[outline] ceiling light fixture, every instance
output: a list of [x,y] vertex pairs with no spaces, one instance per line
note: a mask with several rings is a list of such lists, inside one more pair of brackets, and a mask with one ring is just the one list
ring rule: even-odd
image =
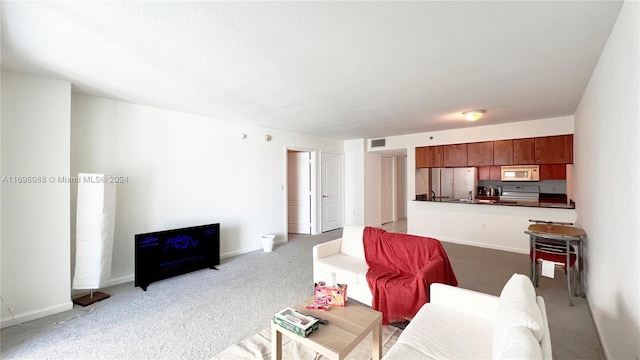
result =
[[469,110],[471,111],[467,111],[463,112],[463,114],[469,122],[470,121],[475,121],[482,117],[482,115],[487,111],[485,110]]

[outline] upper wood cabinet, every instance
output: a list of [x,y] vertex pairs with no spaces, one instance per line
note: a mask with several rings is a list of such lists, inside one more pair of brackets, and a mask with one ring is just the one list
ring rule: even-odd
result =
[[478,167],[478,180],[501,180],[501,170],[500,166],[495,165],[497,166],[484,166]]
[[428,147],[416,147],[415,152],[416,150],[416,168],[424,168],[429,167],[428,154]]
[[513,139],[513,165],[519,165],[536,164],[535,159],[535,138],[527,138],[523,139]]
[[573,135],[561,135],[557,136],[551,136],[535,138],[535,164],[567,164],[573,162]]
[[[508,165],[559,164],[568,164],[573,162],[573,134],[565,135],[518,139],[447,145],[416,147],[416,168],[453,167],[465,167],[470,166],[479,167]],[[548,174],[554,178],[561,178],[561,173],[555,168]]]
[[442,167],[443,167],[443,146],[431,146],[427,147],[416,147],[416,168]]
[[513,165],[513,140],[501,140],[499,141],[493,141],[493,165]]
[[566,180],[566,164],[544,164],[539,166],[539,174],[540,180]]
[[428,156],[429,162],[430,167],[442,167],[444,166],[443,157],[443,146],[430,146],[429,148],[429,152]]
[[467,143],[463,144],[443,145],[443,163],[444,167],[466,167],[468,162],[467,155]]
[[470,143],[467,146],[468,159],[467,166],[480,166],[493,165],[494,157],[494,144],[493,140],[488,142]]

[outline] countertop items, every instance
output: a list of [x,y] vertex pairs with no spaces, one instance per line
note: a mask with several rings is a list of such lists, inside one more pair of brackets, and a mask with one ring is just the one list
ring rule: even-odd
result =
[[[546,202],[532,203],[525,204],[514,201],[505,201],[503,200],[477,198],[473,200],[463,199],[444,199],[441,201],[437,201],[435,202],[449,203],[470,204],[491,205],[495,206],[497,205],[508,206],[531,207],[550,208],[571,209],[575,209],[575,203],[568,204],[566,203]],[[422,202],[432,202],[430,201],[417,199],[413,201]]]

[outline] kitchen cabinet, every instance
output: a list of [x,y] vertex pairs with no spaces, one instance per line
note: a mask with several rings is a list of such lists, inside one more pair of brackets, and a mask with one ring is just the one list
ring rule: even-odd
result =
[[429,158],[429,166],[432,167],[444,167],[443,156],[443,146],[430,146],[429,149],[428,160]]
[[573,135],[565,135],[541,137],[535,138],[535,164],[567,164],[573,162]]
[[416,147],[415,151],[416,153],[416,168],[425,168],[429,167],[428,151],[428,147]]
[[536,164],[535,155],[535,138],[527,138],[523,139],[513,139],[513,165],[521,165]]
[[416,168],[426,168],[443,167],[443,146],[431,146],[427,147],[416,147]]
[[499,141],[493,141],[493,165],[513,165],[513,140],[501,140]]
[[494,151],[494,144],[493,140],[488,142],[471,143],[467,144],[468,162],[468,166],[476,166],[493,165]]
[[443,162],[444,167],[466,167],[468,162],[467,155],[467,143],[463,144],[443,145]]
[[491,166],[490,169],[490,180],[501,180],[501,167],[499,166]]
[[480,166],[482,167],[478,167],[478,180],[490,180],[490,167],[488,166]]
[[501,171],[500,166],[480,166],[482,167],[478,167],[478,180],[501,180]]
[[[432,146],[416,147],[416,168],[461,167],[473,166],[478,167],[487,166],[549,164],[569,164],[573,162],[573,134],[552,136],[506,140],[500,140],[483,142]],[[557,177],[561,176],[560,168],[548,168],[549,176]],[[493,180],[500,180],[499,176],[495,178],[496,168],[492,168],[494,172]]]
[[539,166],[539,173],[540,181],[545,180],[566,180],[566,164],[544,164]]

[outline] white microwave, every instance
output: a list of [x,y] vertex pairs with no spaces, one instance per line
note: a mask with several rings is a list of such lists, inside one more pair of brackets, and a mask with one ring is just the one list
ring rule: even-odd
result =
[[513,166],[501,166],[501,181],[539,181],[539,165],[515,165]]

